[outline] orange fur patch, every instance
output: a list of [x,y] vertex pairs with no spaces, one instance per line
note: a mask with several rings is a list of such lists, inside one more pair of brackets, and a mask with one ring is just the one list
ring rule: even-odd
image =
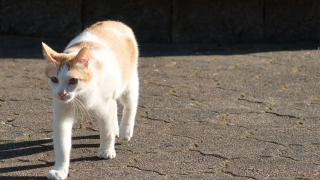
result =
[[55,60],[55,62],[49,63],[45,71],[46,76],[49,77],[53,75],[54,74],[58,75],[62,67],[66,64],[69,70],[71,67],[71,61],[72,63],[75,57],[74,55],[69,55],[62,53],[57,53],[51,56],[51,58]]
[[97,60],[95,62],[96,68],[100,71],[101,71],[103,67],[103,63],[101,61]]
[[77,63],[76,62],[75,66],[71,67],[73,68],[69,70],[70,75],[75,78],[80,79],[78,80],[83,81],[87,82],[91,80],[92,76],[93,75],[91,70],[87,68],[84,68],[81,64]]
[[84,30],[84,32],[88,31],[91,32],[97,36],[110,47],[111,50],[116,54],[122,74],[122,80],[124,83],[129,81],[132,75],[137,59],[138,54],[138,50],[133,39],[127,35],[128,33],[134,37],[133,33],[131,29],[125,25],[119,22],[111,21],[102,21],[104,22],[99,22]]
[[49,63],[45,71],[46,76],[49,78],[52,76],[58,75],[60,71],[63,66],[67,66],[68,69],[71,76],[80,80],[81,81],[90,81],[90,80],[92,77],[92,72],[90,69],[86,68],[80,63],[76,63],[75,60],[76,55],[67,55],[63,53],[61,53],[56,55],[53,57],[56,61],[56,63]]
[[45,71],[45,75],[49,78],[58,74],[63,66],[67,66],[68,69],[71,76],[80,80],[81,81],[85,81],[87,82],[91,80],[92,76],[93,75],[91,70],[83,67],[85,66],[81,65],[83,64],[77,63],[71,67],[70,62],[66,62],[68,63],[58,63],[54,66],[52,65],[48,65]]

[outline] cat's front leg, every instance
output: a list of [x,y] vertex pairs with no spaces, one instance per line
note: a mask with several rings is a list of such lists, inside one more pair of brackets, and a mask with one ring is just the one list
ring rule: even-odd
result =
[[115,100],[109,100],[109,101],[105,103],[95,110],[97,110],[97,117],[99,125],[100,135],[100,145],[98,154],[98,158],[111,159],[116,157],[115,145],[114,147],[116,135],[117,136],[118,136],[118,132],[117,111],[117,105]]
[[54,109],[53,131],[54,132],[53,143],[54,141],[55,160],[55,164],[53,169],[48,172],[47,177],[49,179],[66,179],[68,175],[70,157],[71,145],[71,135],[72,131],[73,119],[68,112],[68,108],[63,109],[62,107]]

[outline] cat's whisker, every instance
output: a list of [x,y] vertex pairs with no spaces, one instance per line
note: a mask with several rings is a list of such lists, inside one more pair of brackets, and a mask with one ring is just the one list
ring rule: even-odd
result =
[[71,103],[73,107],[74,118],[75,117],[76,117],[77,112],[75,111],[77,111],[76,106],[74,101],[71,101]]
[[78,111],[79,109],[80,113],[80,114],[84,114],[83,109],[76,98],[74,99],[75,101],[74,100],[75,103]]
[[78,115],[76,117],[80,119],[80,128],[83,124],[83,122],[84,114],[85,114],[82,107],[81,108],[79,104],[76,100],[75,103],[75,104],[78,112],[78,110],[81,112],[76,114]]
[[[71,101],[71,103],[73,107],[74,112],[74,116],[76,119],[76,117],[79,113],[79,108],[77,102],[78,101]],[[80,112],[81,114],[81,111]]]
[[77,102],[76,101],[72,101],[74,108],[76,112],[75,116],[76,115],[78,114],[78,109]]
[[[76,98],[74,102],[75,103],[77,110],[77,115],[82,115],[86,113],[82,110],[84,109],[82,108]],[[78,112],[79,109],[79,114]]]
[[76,102],[78,103],[80,108],[84,111],[84,114],[88,116],[91,123],[93,123],[95,125],[93,122],[93,121],[89,113],[83,104],[79,99],[75,98]]
[[[80,125],[81,127],[83,122],[83,118],[84,118],[86,114],[83,108],[82,106],[81,108],[81,106],[77,100],[74,101],[75,105],[75,106],[77,110],[77,116],[74,117],[76,118],[80,118]],[[78,114],[78,109],[80,111]]]

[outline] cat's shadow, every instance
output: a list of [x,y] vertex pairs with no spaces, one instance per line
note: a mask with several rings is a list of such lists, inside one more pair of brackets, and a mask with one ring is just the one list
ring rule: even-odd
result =
[[44,176],[42,177],[30,176],[16,177],[8,176],[1,176],[0,174],[0,179],[3,180],[46,180],[48,179]]
[[[16,142],[0,144],[0,161],[7,161],[10,167],[0,167],[0,178],[2,180],[9,179],[7,180],[20,179],[46,179],[45,177],[17,176],[2,176],[1,174],[6,173],[35,169],[48,167],[52,167],[54,164],[54,162],[46,161],[39,159],[37,160],[42,162],[38,164],[31,163],[27,165],[17,166],[10,166],[10,162],[14,161],[14,162],[29,161],[27,159],[33,159],[33,158],[37,159],[37,156],[33,157],[31,156],[38,154],[45,153],[49,151],[53,151],[52,138],[47,140],[40,140],[32,141]],[[88,157],[76,158],[70,159],[70,162],[85,161],[97,161],[101,160],[97,156]],[[100,144],[73,144],[72,147],[73,149],[79,148],[94,147],[98,148]],[[72,140],[89,139],[99,139],[99,135],[92,135],[90,136],[83,136],[73,137]],[[22,162],[23,165],[26,162]]]

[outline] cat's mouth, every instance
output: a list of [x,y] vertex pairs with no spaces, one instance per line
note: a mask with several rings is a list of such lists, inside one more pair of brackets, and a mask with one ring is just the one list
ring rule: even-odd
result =
[[66,104],[72,101],[70,100],[72,99],[59,99],[59,101]]
[[64,103],[68,103],[73,99],[70,97],[56,97],[59,101]]
[[59,100],[62,101],[66,101],[68,99],[62,98],[60,96]]

